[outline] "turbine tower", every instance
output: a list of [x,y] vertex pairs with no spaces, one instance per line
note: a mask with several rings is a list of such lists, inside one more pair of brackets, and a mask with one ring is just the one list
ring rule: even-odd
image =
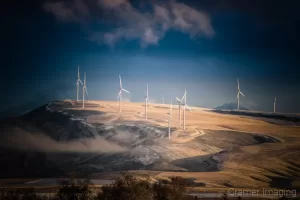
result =
[[79,84],[83,85],[82,80],[81,82],[80,78],[79,65],[78,68],[78,72],[77,85],[76,83],[77,89],[77,101],[79,101]]
[[130,93],[130,92],[124,89],[123,90],[121,77],[119,74],[120,85],[118,97],[119,99],[119,112],[121,112],[122,111],[122,107],[121,109],[122,105],[121,106],[122,103],[122,91],[124,91],[128,93]]
[[86,85],[87,85],[86,82],[86,73],[84,73],[84,77],[83,90],[83,104],[82,108],[84,108],[85,94],[85,92],[87,96],[88,94],[88,93]]
[[182,100],[180,100],[177,96],[176,99],[178,103],[179,109],[178,107],[179,113],[179,123],[181,126],[181,108]]
[[169,115],[169,120],[168,127],[169,125],[168,136],[169,139],[170,141],[171,131],[172,115],[172,99],[171,101],[170,108],[170,112],[168,113]]
[[245,96],[240,90],[239,83],[239,79],[237,79],[237,100],[236,98],[237,102],[237,110],[239,110],[239,97],[240,99],[239,94],[243,95],[241,96]]
[[147,122],[147,116],[148,102],[149,104],[148,100],[149,96],[148,95],[148,85],[147,83],[147,87],[145,99],[145,119]]
[[182,111],[182,107],[185,95],[183,95],[181,99],[181,100],[177,97],[176,97],[179,107],[179,123],[181,126],[182,122],[182,113],[181,115]]
[[275,115],[276,111],[276,96],[275,96],[273,104],[273,112]]
[[181,126],[182,122],[182,114],[181,116],[183,102],[184,98],[184,94],[181,100],[177,97],[176,98],[177,101],[179,106],[179,123]]
[[185,124],[186,118],[185,113],[186,111],[186,107],[190,112],[191,110],[187,104],[186,101],[187,103],[187,92],[185,88],[185,92],[183,98],[184,98],[183,109],[183,130],[185,130],[185,126],[186,122]]

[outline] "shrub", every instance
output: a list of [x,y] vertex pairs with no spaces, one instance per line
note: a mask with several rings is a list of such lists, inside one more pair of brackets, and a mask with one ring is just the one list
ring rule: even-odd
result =
[[189,198],[184,194],[187,192],[187,191],[190,184],[187,180],[180,177],[171,177],[171,180],[169,181],[164,180],[160,181],[159,182],[154,184],[153,187],[154,199],[161,200],[180,200]]
[[90,184],[92,183],[88,180],[83,182],[79,182],[75,183],[75,182],[72,178],[71,180],[62,182],[60,187],[56,196],[57,199],[64,200],[88,200],[93,198],[92,196],[92,192],[89,187],[89,183]]
[[184,195],[186,193],[189,186],[188,181],[182,178],[178,177],[171,177],[171,181],[160,181],[151,185],[150,180],[141,180],[127,173],[122,173],[120,178],[116,180],[114,184],[102,187],[101,191],[98,195],[97,199],[102,200],[181,200],[188,199],[192,198]]
[[97,199],[102,200],[151,200],[153,199],[152,194],[152,189],[150,184],[149,181],[141,180],[127,173],[122,173],[120,178],[117,179],[114,184],[102,187],[102,190],[98,195]]

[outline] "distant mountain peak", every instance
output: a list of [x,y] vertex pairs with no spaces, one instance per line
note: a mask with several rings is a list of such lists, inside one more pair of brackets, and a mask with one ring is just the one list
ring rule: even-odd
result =
[[[232,102],[230,103],[226,103],[222,105],[215,108],[217,110],[236,110],[237,108],[237,103]],[[240,110],[250,110],[242,106],[240,106]]]

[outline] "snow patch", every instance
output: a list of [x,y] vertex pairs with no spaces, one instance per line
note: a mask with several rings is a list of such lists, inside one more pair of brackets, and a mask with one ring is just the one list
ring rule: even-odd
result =
[[148,165],[153,163],[161,157],[154,151],[154,150],[149,147],[143,146],[139,146],[135,148],[130,152],[133,160],[142,163],[144,165]]

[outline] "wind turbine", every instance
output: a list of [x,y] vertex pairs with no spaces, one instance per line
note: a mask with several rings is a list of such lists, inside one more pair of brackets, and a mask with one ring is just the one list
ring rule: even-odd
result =
[[170,112],[168,113],[169,115],[169,120],[168,127],[169,125],[168,136],[169,140],[170,140],[171,130],[172,116],[172,99],[171,101],[170,108]]
[[275,115],[276,111],[276,96],[275,96],[273,104],[273,112]]
[[179,123],[181,126],[182,122],[182,113],[181,115],[182,111],[182,107],[184,100],[185,94],[184,94],[181,99],[181,101],[177,96],[176,99],[178,103],[179,107],[178,111],[179,109]]
[[148,97],[149,99],[148,92],[148,85],[147,83],[147,87],[145,99],[145,119],[147,122],[147,108],[148,110],[147,106],[148,108],[148,102],[149,104],[148,100],[149,102]]
[[181,100],[177,97],[176,96],[177,103],[178,101],[179,109],[178,108],[179,111],[179,123],[181,126],[181,113],[182,107],[181,107],[184,96],[183,96]]
[[126,91],[124,92],[130,93],[130,92],[124,89],[123,90],[121,77],[119,74],[120,85],[118,97],[119,99],[119,112],[121,112],[122,97],[122,91]]
[[183,98],[184,98],[183,109],[183,130],[185,130],[185,126],[186,116],[185,117],[186,107],[190,112],[191,110],[187,104],[186,101],[187,103],[187,92],[185,88],[185,92]]
[[240,95],[245,96],[240,90],[239,83],[239,79],[237,79],[237,85],[238,83],[237,90],[237,110],[239,110],[239,94],[242,94]]
[[87,96],[88,94],[88,93],[86,85],[87,85],[86,82],[86,73],[84,73],[84,77],[83,90],[83,107],[81,108],[84,108],[85,94],[85,92]]
[[78,72],[77,85],[76,83],[77,89],[77,101],[79,101],[79,84],[83,85],[82,81],[80,79],[79,66],[78,67]]

